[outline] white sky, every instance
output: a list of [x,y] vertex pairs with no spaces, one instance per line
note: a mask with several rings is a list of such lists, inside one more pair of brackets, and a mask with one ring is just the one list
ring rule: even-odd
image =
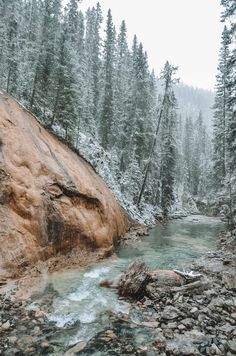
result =
[[[178,76],[184,83],[206,89],[214,89],[219,49],[220,45],[222,26],[220,22],[220,14],[222,10],[220,6],[220,0],[100,0],[104,18],[105,18],[109,7],[112,12],[113,20],[118,31],[122,19],[126,21],[128,36],[131,43],[134,34],[137,34],[138,38],[143,44],[144,48],[148,53],[150,67],[154,69],[158,76],[167,59],[172,64],[179,66]],[[97,0],[82,0],[82,3],[78,5],[83,12],[89,7],[96,5]]]

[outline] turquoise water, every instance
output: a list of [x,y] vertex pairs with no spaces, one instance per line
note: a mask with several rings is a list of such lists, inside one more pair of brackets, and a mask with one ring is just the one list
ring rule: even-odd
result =
[[63,346],[61,347],[72,345],[80,341],[87,341],[94,337],[98,332],[109,328],[110,318],[110,314],[122,315],[129,314],[130,310],[130,305],[124,301],[118,300],[116,292],[113,290],[99,287],[99,282],[105,279],[114,279],[123,271],[130,262],[137,258],[143,259],[150,268],[184,269],[189,265],[192,260],[206,253],[210,250],[214,249],[217,235],[223,228],[223,224],[219,219],[200,216],[191,216],[180,220],[175,220],[171,222],[165,227],[158,227],[151,230],[149,236],[143,238],[134,246],[129,246],[121,248],[117,251],[117,258],[113,258],[83,270],[76,270],[53,274],[44,276],[44,287],[46,284],[46,289],[42,290],[41,298],[39,294],[35,303],[46,305],[49,311],[49,320],[54,321],[60,329],[59,333],[51,338],[51,342]]

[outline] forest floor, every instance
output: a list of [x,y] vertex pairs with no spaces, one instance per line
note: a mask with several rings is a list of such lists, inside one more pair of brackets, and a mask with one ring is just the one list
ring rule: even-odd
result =
[[[226,355],[230,356],[236,354],[236,277],[235,272],[236,262],[235,258],[236,248],[235,238],[231,238],[227,233],[220,237],[218,246],[215,252],[210,253],[194,261],[190,268],[203,274],[205,280],[198,288],[186,290],[149,290],[149,294],[141,300],[131,303],[133,311],[139,317],[137,322],[131,317],[132,313],[124,317],[120,318],[116,315],[110,327],[97,335],[87,343],[79,343],[65,353],[67,355],[91,355],[99,350],[100,355],[145,355],[149,356],[162,355]],[[39,308],[31,311],[28,307],[31,302],[30,297],[26,300],[18,299],[15,289],[8,289],[7,293],[0,294],[0,355],[31,355],[54,354],[54,347],[49,341],[51,336],[59,331],[56,325],[48,321],[46,311]],[[141,328],[145,339],[137,344],[133,335],[135,329]]]

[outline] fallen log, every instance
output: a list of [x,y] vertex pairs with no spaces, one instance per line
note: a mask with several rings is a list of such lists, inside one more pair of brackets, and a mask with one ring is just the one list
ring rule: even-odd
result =
[[209,285],[209,280],[203,281],[198,280],[184,285],[180,287],[175,287],[170,290],[173,292],[178,292],[189,291],[196,288],[200,289],[204,289],[208,287]]
[[183,277],[174,271],[169,270],[165,270],[157,269],[153,271],[150,271],[149,274],[150,282],[154,283],[158,286],[180,286],[184,284],[184,282]]
[[129,297],[135,299],[141,299],[146,295],[153,296],[160,292],[160,290],[164,291],[166,290],[175,292],[191,290],[195,288],[205,287],[204,283],[200,281],[203,275],[193,272],[182,272],[178,270],[166,270],[158,269],[151,271],[149,270],[143,261],[137,260],[130,264],[125,272],[118,279],[112,281],[106,280],[100,282],[100,287],[112,288],[116,288],[121,297]]

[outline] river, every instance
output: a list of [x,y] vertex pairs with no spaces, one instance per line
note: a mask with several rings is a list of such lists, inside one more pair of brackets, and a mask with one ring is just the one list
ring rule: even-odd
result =
[[215,248],[217,234],[223,229],[223,224],[219,219],[196,215],[177,220],[173,220],[165,227],[157,227],[151,230],[149,236],[143,238],[136,245],[118,249],[117,258],[113,258],[85,269],[56,273],[44,276],[44,286],[46,281],[47,288],[40,291],[40,285],[31,308],[46,305],[49,311],[49,320],[55,322],[60,329],[58,333],[50,337],[50,342],[58,347],[57,355],[61,354],[59,350],[82,341],[87,341],[93,338],[100,332],[109,328],[111,321],[111,315],[124,316],[130,313],[130,304],[117,298],[117,294],[114,290],[99,287],[99,282],[105,279],[113,279],[121,273],[131,261],[137,258],[143,259],[150,268],[185,269],[196,258]]

